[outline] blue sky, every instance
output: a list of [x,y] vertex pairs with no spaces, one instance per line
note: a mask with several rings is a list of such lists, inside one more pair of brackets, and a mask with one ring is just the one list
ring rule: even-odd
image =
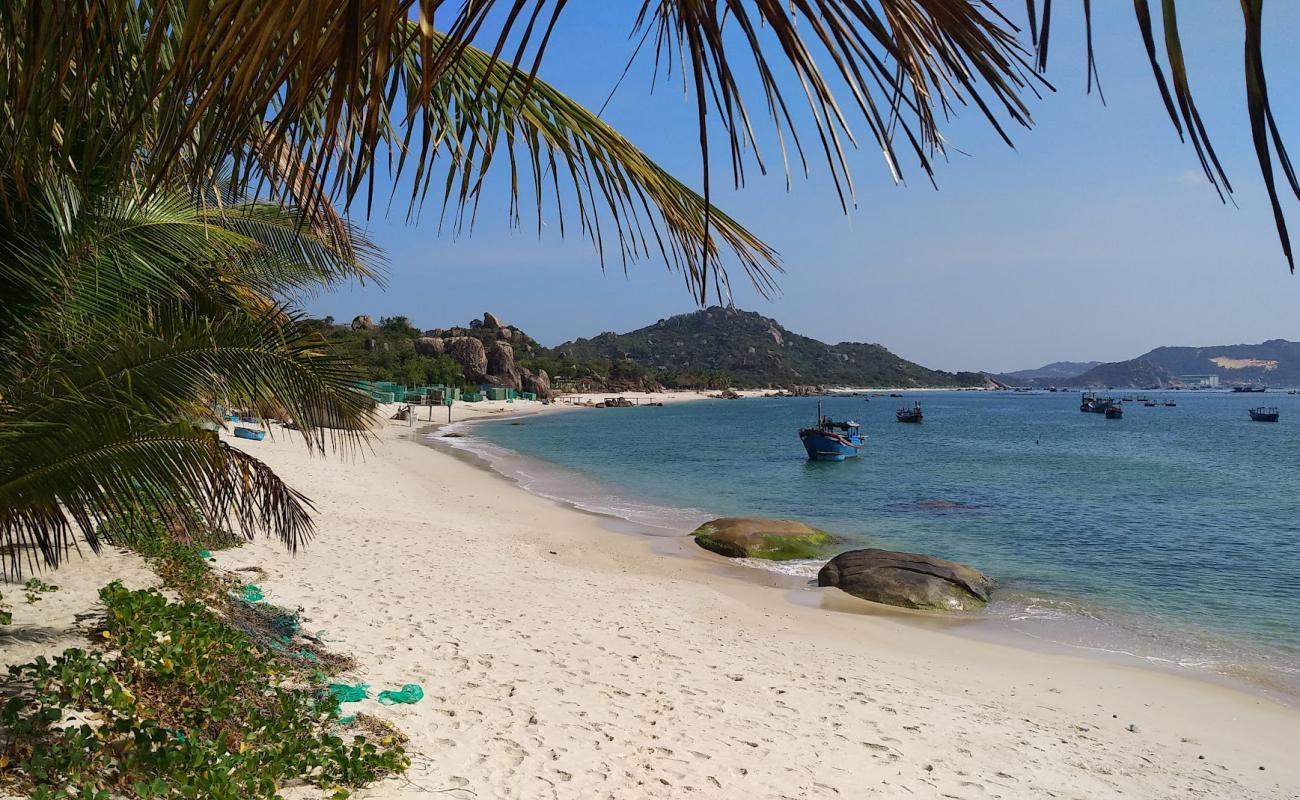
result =
[[[954,149],[937,170],[938,192],[913,165],[903,186],[893,184],[859,119],[851,120],[863,146],[850,157],[858,193],[857,209],[842,214],[824,165],[810,160],[811,176],[760,175],[752,169],[742,191],[732,191],[729,174],[715,180],[715,202],[781,252],[785,270],[776,299],[764,300],[733,272],[734,303],[777,319],[794,331],[828,341],[877,341],[903,356],[935,368],[1010,370],[1057,360],[1123,360],[1164,344],[1205,345],[1300,337],[1300,278],[1286,272],[1250,140],[1242,83],[1242,27],[1236,2],[1183,4],[1180,25],[1196,99],[1236,192],[1238,208],[1223,205],[1202,177],[1191,145],[1180,145],[1157,94],[1128,2],[1093,3],[1096,48],[1107,105],[1084,92],[1083,34],[1077,3],[1056,3],[1049,77],[1059,90],[1032,104],[1036,127],[1012,130],[1015,150],[1006,147],[976,113],[966,112],[943,129]],[[696,307],[679,279],[654,260],[639,261],[625,276],[617,262],[603,275],[592,245],[576,236],[561,239],[548,211],[541,239],[531,218],[515,231],[508,224],[504,180],[486,192],[473,234],[456,237],[437,229],[438,207],[426,205],[421,222],[407,225],[403,208],[374,212],[365,225],[388,256],[387,286],[346,287],[307,304],[317,315],[405,315],[422,328],[463,323],[489,309],[548,345],[608,330],[629,330]],[[571,0],[543,65],[542,77],[592,109],[604,102],[631,52],[632,3]],[[650,60],[641,59],[605,111],[605,119],[677,176],[698,187],[700,167],[693,102],[683,97],[679,83],[650,87]],[[1300,4],[1274,3],[1266,11],[1265,53],[1278,124],[1300,154],[1300,108],[1288,78],[1300,71],[1300,52],[1288,47],[1300,33]],[[1300,240],[1300,202],[1283,202]],[[1024,3],[1001,2],[1014,20]],[[750,111],[761,113],[761,99],[754,94]]]

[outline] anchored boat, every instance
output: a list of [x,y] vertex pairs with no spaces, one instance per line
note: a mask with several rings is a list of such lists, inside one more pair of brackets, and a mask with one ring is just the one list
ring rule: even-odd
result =
[[923,414],[919,401],[914,401],[914,407],[910,409],[906,407],[899,408],[896,412],[896,418],[898,422],[909,423],[921,423],[923,420]]
[[1279,418],[1278,407],[1262,407],[1249,409],[1250,418],[1254,421],[1269,422],[1277,422]]
[[822,403],[819,399],[817,406],[818,423],[815,427],[800,429],[799,436],[805,447],[809,460],[830,461],[843,461],[847,458],[856,457],[866,438],[861,435],[858,423],[853,421],[836,422],[822,415]]
[[1104,414],[1106,419],[1121,419],[1123,415],[1123,410],[1121,405],[1117,404],[1113,404],[1105,407]]

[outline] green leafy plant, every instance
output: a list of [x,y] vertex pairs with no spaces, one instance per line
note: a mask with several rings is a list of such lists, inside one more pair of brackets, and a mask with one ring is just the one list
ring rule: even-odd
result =
[[26,601],[29,604],[33,604],[40,600],[42,594],[54,592],[60,590],[57,585],[49,584],[37,578],[32,578],[25,582],[24,586]]
[[295,669],[266,651],[199,601],[170,602],[157,590],[131,591],[114,582],[99,592],[108,612],[99,636],[120,654],[114,659],[79,649],[11,668],[7,687],[12,698],[0,709],[0,723],[7,732],[0,755],[0,786],[30,793],[33,800],[97,798],[272,798],[287,780],[306,780],[346,798],[348,789],[404,769],[408,763],[398,733],[388,732],[374,741],[363,735],[345,738],[332,730],[338,718],[338,702],[298,684]]

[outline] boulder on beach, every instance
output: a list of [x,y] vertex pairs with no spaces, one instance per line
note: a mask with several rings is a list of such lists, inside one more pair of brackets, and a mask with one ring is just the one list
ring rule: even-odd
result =
[[946,610],[970,610],[983,607],[995,582],[973,567],[925,555],[874,549],[858,549],[839,554],[818,572],[818,586],[835,587],[860,598],[881,603],[915,609]]
[[830,534],[798,521],[755,517],[734,517],[717,519],[704,523],[692,533],[696,543],[703,548],[730,558],[760,558],[770,560],[783,560],[824,557],[826,548],[835,542],[835,538]]

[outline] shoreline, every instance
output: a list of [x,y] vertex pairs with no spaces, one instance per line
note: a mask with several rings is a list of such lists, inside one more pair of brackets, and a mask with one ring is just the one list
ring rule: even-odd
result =
[[[1293,686],[1278,681],[1262,667],[1250,672],[1226,672],[1187,663],[1182,659],[1129,649],[1136,641],[1122,640],[1101,643],[1084,639],[1078,628],[1083,620],[1069,621],[1020,619],[981,612],[965,616],[949,616],[870,603],[840,592],[818,590],[805,575],[774,569],[771,562],[727,559],[692,545],[690,530],[715,515],[701,512],[689,527],[633,520],[607,508],[594,508],[561,494],[539,491],[505,468],[506,460],[525,459],[556,475],[562,474],[581,483],[590,480],[583,476],[571,475],[565,467],[482,439],[466,438],[502,452],[492,454],[433,434],[448,424],[430,426],[419,438],[422,444],[457,457],[515,488],[574,511],[597,518],[605,528],[618,533],[676,541],[682,546],[655,546],[655,553],[702,560],[728,577],[783,591],[789,603],[831,612],[891,617],[925,630],[943,632],[971,640],[998,644],[1029,652],[1067,656],[1187,678],[1248,693],[1300,712],[1300,695]],[[506,417],[463,419],[450,424],[459,431],[480,424],[585,408],[579,405],[551,409],[546,407]],[[1136,629],[1113,630],[1112,635],[1142,636]],[[1132,613],[1121,616],[1131,625],[1139,620]],[[1120,616],[1118,610],[1099,607],[1110,616]]]
[[[358,800],[442,795],[459,800],[483,798],[870,797],[1167,797],[1295,799],[1300,783],[1292,744],[1300,734],[1300,713],[1259,696],[1185,676],[1073,656],[1036,652],[926,629],[897,614],[836,614],[803,605],[734,571],[759,572],[674,551],[686,537],[612,536],[603,520],[544,499],[420,440],[419,426],[385,423],[372,447],[349,458],[312,456],[289,432],[258,442],[228,439],[289,479],[317,505],[317,535],[297,556],[267,538],[213,554],[218,568],[260,567],[269,602],[300,610],[303,624],[359,663],[345,680],[386,688],[418,682],[426,697],[414,706],[382,706],[370,699],[345,708],[382,716],[410,736],[411,773],[355,792]],[[107,561],[74,558],[56,577],[62,585],[104,583]],[[288,798],[320,797],[320,793],[291,788]]]

